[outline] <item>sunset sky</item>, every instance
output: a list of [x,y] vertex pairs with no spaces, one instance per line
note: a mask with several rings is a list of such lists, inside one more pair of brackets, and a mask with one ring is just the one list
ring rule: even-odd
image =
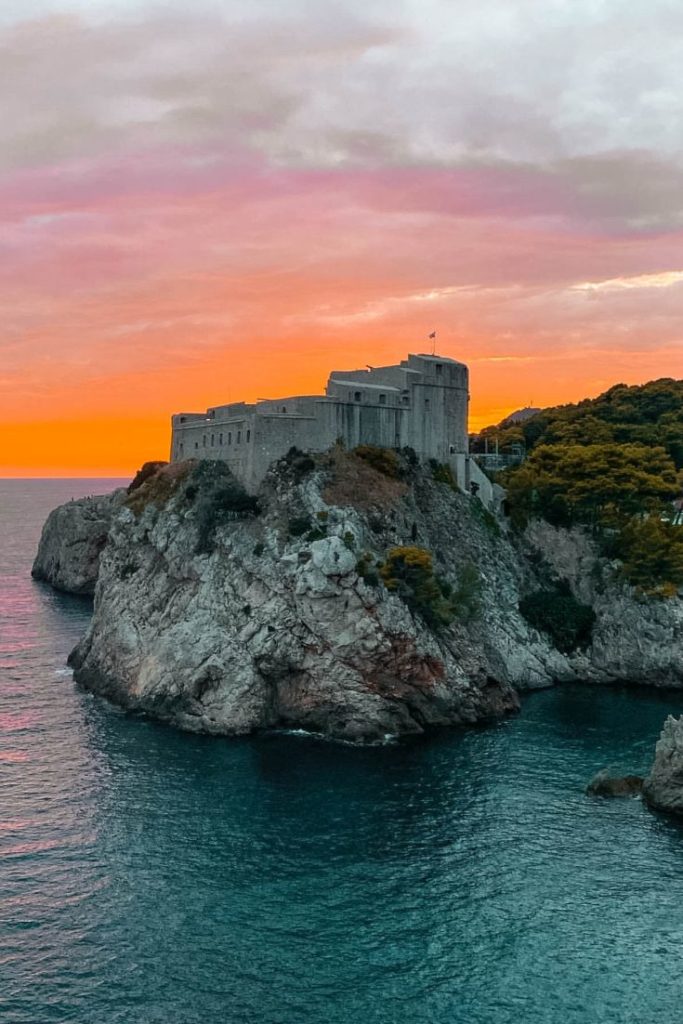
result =
[[0,239],[0,475],[126,475],[146,459],[167,457],[170,413],[232,400],[321,391],[330,369],[394,361],[411,351],[428,351],[427,334],[436,329],[439,351],[471,366],[471,426],[482,426],[529,402],[543,406],[597,394],[614,383],[683,375],[683,4],[678,0],[284,0],[152,2],[138,0],[3,0],[0,10],[0,206],[3,227]]

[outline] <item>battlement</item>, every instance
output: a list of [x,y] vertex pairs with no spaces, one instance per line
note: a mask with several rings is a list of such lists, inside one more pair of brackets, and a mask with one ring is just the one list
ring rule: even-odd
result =
[[350,448],[365,444],[396,449],[410,446],[421,459],[450,464],[462,490],[470,491],[470,472],[478,473],[468,457],[468,369],[465,364],[438,355],[410,354],[397,365],[331,371],[324,395],[304,395],[258,400],[254,403],[235,402],[211,407],[204,413],[179,413],[172,417],[171,461],[193,458],[225,460],[247,489],[255,492],[271,464],[294,447],[311,452],[325,451],[340,439]]

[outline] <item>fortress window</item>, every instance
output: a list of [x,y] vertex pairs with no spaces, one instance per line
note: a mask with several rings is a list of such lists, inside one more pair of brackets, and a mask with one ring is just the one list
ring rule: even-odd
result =
[[182,456],[184,452],[184,444],[182,441],[179,446],[180,455]]
[[439,376],[442,374],[442,370],[443,368],[442,364],[436,364],[436,375]]
[[219,445],[222,446],[223,444],[223,432],[219,433]]
[[386,395],[384,394],[380,394],[379,397],[379,403],[382,404],[386,404]]
[[357,391],[355,392],[354,393],[354,401],[356,402],[360,402],[361,400],[361,392]]
[[250,441],[250,436],[251,432],[249,428],[246,432],[246,442],[249,443]]
[[198,450],[199,448],[199,444],[196,440],[194,444],[195,450]]
[[186,417],[182,416],[180,418],[180,423],[185,423],[186,421]]
[[213,433],[211,436],[211,445],[212,447],[215,446],[215,436]]
[[409,403],[409,396],[407,395],[403,395],[401,400],[404,405],[408,405]]
[[238,430],[237,433],[236,443],[241,443],[241,430]]
[[207,435],[203,435],[203,447],[206,447],[207,445]]
[[456,452],[456,446],[452,444],[450,445],[449,446],[449,453],[451,454],[455,454]]
[[428,410],[430,405],[430,401],[429,399],[425,399],[425,410]]
[[228,445],[230,446],[232,443],[232,434],[230,431],[228,434]]
[[281,412],[284,414],[286,414],[287,411],[286,406],[282,406],[281,408]]

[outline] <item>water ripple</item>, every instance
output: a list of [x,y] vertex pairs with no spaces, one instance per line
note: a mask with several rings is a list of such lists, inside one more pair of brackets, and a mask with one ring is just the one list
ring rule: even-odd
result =
[[683,709],[682,696],[565,687],[530,697],[520,717],[488,730],[443,735],[426,742],[361,750],[295,734],[229,742],[185,735],[116,711],[75,688],[64,660],[88,621],[88,603],[55,594],[27,576],[39,528],[47,509],[77,492],[74,482],[0,483],[0,735],[0,1021],[9,1024],[385,1024],[676,1024],[680,1021],[683,878],[683,832],[677,824],[647,812],[638,801],[595,801],[582,793],[587,779],[606,763],[628,771],[644,771],[664,716]]

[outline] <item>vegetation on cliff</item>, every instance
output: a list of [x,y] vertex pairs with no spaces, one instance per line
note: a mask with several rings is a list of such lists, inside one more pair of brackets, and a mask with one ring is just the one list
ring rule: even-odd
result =
[[664,448],[677,469],[683,468],[683,380],[663,378],[641,385],[630,386],[617,384],[595,399],[587,399],[578,403],[545,409],[523,422],[503,428],[489,427],[483,433],[498,440],[501,451],[506,452],[513,443],[521,443],[528,452],[543,445],[573,445],[590,446],[598,444],[639,445]]
[[467,564],[462,570],[458,586],[454,588],[448,581],[434,573],[432,555],[429,550],[414,546],[404,546],[390,549],[383,564],[379,567],[379,573],[387,589],[397,594],[413,612],[419,615],[433,630],[445,627],[456,619],[467,620],[477,613],[480,584],[480,574],[473,565]]
[[533,626],[548,635],[557,649],[566,654],[589,645],[596,616],[592,608],[578,601],[573,595],[567,583],[563,581],[551,587],[536,591],[522,598],[519,605],[520,611],[526,620]]
[[682,492],[681,469],[683,465],[683,381],[664,379],[640,386],[617,385],[595,399],[543,411],[524,422],[499,431],[490,427],[485,433],[496,433],[502,452],[521,441],[528,453],[526,461],[502,474],[501,482],[507,489],[513,523],[520,526],[536,515],[558,526],[582,525],[591,529],[606,556],[620,560],[620,571],[626,580],[645,593],[658,596],[672,596],[683,583],[683,529],[672,524],[673,502]]

